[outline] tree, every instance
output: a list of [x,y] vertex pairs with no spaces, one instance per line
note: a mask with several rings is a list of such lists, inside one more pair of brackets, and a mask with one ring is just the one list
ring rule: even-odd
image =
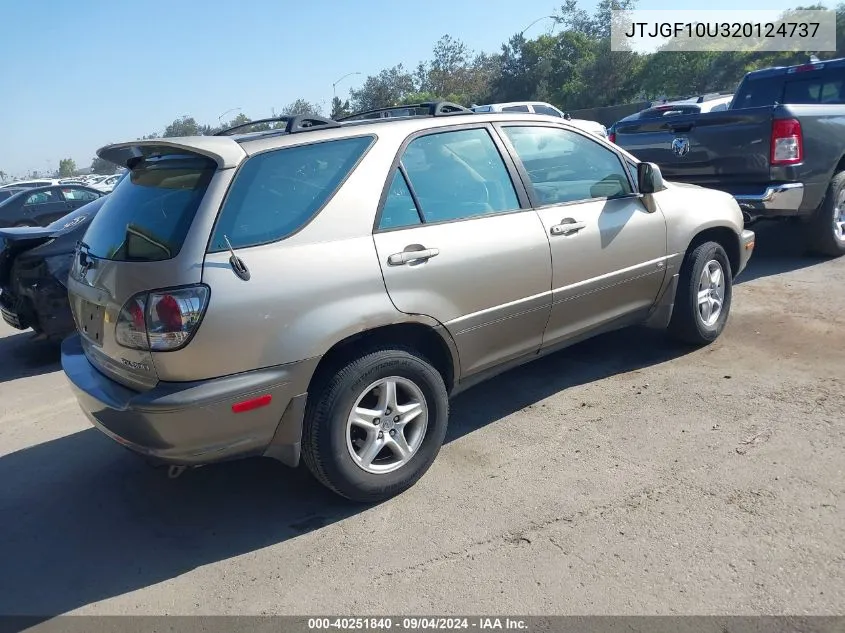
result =
[[76,174],[77,168],[75,161],[71,158],[67,158],[60,160],[58,174],[59,178],[66,178],[71,177]]
[[489,94],[490,80],[494,76],[497,59],[489,55],[472,53],[463,42],[447,34],[441,37],[436,43],[432,52],[432,59],[428,62],[420,62],[414,74],[414,79],[416,86],[415,92],[405,96],[404,101],[408,103],[417,100],[418,95],[428,95],[427,100],[446,100],[467,105],[475,101],[484,100]]
[[348,99],[343,101],[338,97],[335,96],[332,100],[330,118],[335,120],[351,114],[350,103]]
[[406,96],[418,90],[413,75],[406,71],[404,65],[400,64],[391,68],[383,70],[376,76],[368,76],[359,90],[354,89],[350,91],[351,97],[350,101],[355,111],[365,111],[402,104]]
[[182,117],[175,120],[169,125],[165,129],[163,136],[167,138],[170,137],[175,137],[196,136],[200,135],[200,127],[194,118],[184,115]]
[[322,116],[322,109],[318,104],[310,102],[304,99],[299,98],[283,107],[280,114],[288,116],[295,115]]
[[111,175],[116,173],[118,167],[116,164],[96,156],[92,161],[91,168],[92,173],[102,175]]
[[1,170],[0,171],[0,182],[4,182],[6,181],[8,176],[7,173]]

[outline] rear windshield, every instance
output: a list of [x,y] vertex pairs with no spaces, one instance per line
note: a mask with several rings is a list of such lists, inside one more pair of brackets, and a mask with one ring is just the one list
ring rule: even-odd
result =
[[783,102],[787,104],[842,104],[845,98],[845,89],[843,89],[843,81],[841,76],[836,76],[831,73],[817,73],[812,76],[788,81],[785,86]]
[[92,221],[84,239],[91,255],[100,258],[121,261],[159,261],[173,258],[179,253],[198,208],[216,168],[216,163],[210,159],[194,155],[165,155],[148,157],[135,166],[107,197],[101,210]]

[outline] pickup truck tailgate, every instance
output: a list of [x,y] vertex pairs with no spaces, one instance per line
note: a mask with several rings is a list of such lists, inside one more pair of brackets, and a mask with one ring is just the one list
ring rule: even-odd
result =
[[667,116],[661,119],[634,120],[617,125],[616,143],[641,160],[658,164],[666,178],[724,190],[734,194],[751,193],[770,180],[769,152],[772,123],[772,107],[764,107],[700,114]]

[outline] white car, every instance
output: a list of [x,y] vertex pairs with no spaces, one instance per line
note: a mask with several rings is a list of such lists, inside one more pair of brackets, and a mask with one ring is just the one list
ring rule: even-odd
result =
[[733,98],[733,94],[710,94],[697,97],[675,101],[653,104],[649,110],[660,112],[664,115],[681,114],[690,114],[714,112],[727,110]]
[[34,179],[30,180],[23,180],[0,185],[0,188],[14,187],[17,188],[30,188],[46,186],[56,186],[60,184],[59,180],[51,179]]
[[109,176],[99,181],[88,185],[97,190],[108,193],[112,191],[123,175],[124,174],[114,174],[116,175]]
[[571,119],[563,112],[551,104],[544,102],[525,101],[523,102],[513,102],[479,105],[472,106],[472,110],[479,113],[488,112],[520,112],[540,114],[561,118],[568,119],[571,124],[599,137],[605,139],[609,136],[606,127],[600,123],[595,121],[580,119]]

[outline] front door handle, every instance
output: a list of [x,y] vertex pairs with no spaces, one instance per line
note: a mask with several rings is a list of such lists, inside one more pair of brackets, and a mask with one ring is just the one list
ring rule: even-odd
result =
[[570,235],[578,232],[586,227],[586,223],[577,221],[572,218],[566,218],[559,224],[551,227],[550,232],[553,235]]
[[439,254],[439,249],[435,248],[431,248],[429,249],[415,250],[392,254],[388,258],[388,264],[394,266],[404,265],[411,262],[427,260],[436,256]]

